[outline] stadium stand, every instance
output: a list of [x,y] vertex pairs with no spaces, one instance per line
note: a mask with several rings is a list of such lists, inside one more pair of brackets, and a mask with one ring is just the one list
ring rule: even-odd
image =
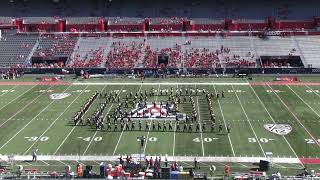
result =
[[15,65],[23,65],[29,56],[37,41],[37,36],[31,35],[20,35],[12,34],[8,33],[4,34],[0,42],[0,66],[3,67],[9,67]]

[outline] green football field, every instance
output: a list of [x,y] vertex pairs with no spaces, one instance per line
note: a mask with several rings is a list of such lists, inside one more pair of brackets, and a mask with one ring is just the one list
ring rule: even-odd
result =
[[[53,158],[58,156],[71,157],[76,156],[83,159],[90,156],[89,160],[95,160],[99,161],[100,157],[110,157],[122,155],[140,154],[140,145],[136,137],[146,136],[146,143],[142,150],[144,155],[177,157],[181,160],[199,157],[211,162],[220,157],[226,162],[235,157],[266,157],[268,153],[272,152],[274,158],[294,159],[293,163],[299,162],[299,158],[317,159],[320,152],[320,86],[309,83],[297,85],[278,85],[256,84],[250,83],[246,80],[236,79],[211,79],[188,79],[148,80],[143,83],[138,80],[93,80],[87,81],[68,79],[69,85],[52,86],[31,84],[27,85],[19,84],[23,79],[17,80],[15,85],[0,85],[0,155],[4,156],[13,155],[30,156],[33,150],[38,149],[38,154]],[[143,130],[139,131],[138,126],[133,130],[98,130],[89,126],[74,126],[72,118],[89,97],[97,91],[102,92],[118,91],[122,101],[129,92],[140,92],[149,91],[153,88],[157,90],[174,89],[199,89],[214,93],[225,92],[225,98],[212,98],[212,104],[216,117],[216,124],[212,133],[210,119],[206,97],[200,93],[194,98],[198,115],[198,123],[206,125],[206,130],[200,132],[195,130],[195,124],[192,132],[146,130],[143,123]],[[83,117],[90,117],[104,99],[103,97],[98,97]],[[286,131],[287,135],[279,135],[265,128],[269,125],[283,125],[281,131]],[[58,100],[53,100],[48,97],[55,93],[70,93],[68,97]],[[191,114],[191,105],[183,102],[179,107],[180,112]],[[148,102],[154,101],[158,102],[167,100],[168,96],[164,95],[160,96],[156,95],[148,98]],[[114,111],[117,103],[108,103],[104,115]],[[165,118],[160,119],[146,119],[147,122],[163,122]],[[317,78],[303,78],[304,82],[317,81]],[[226,128],[229,123],[231,127],[231,133],[227,133]],[[221,123],[223,127],[222,132],[218,132],[218,127]],[[28,78],[24,81],[36,80],[34,78]],[[260,78],[256,81],[272,80]]]

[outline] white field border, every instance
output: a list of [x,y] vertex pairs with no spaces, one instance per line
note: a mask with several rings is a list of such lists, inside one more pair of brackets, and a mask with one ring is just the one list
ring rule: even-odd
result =
[[265,155],[263,156],[266,156],[265,152],[259,140],[257,139],[259,139],[253,127],[247,114],[238,95],[234,88],[233,84],[232,87],[232,88],[236,96],[243,111],[245,116],[246,116],[246,118],[254,134],[255,138],[256,138],[259,145],[261,149],[263,154]]
[[[252,86],[250,84],[250,87],[253,92],[259,101],[260,103],[263,107],[272,121],[273,121],[274,124],[277,124],[273,117],[272,117],[270,113],[263,102],[262,101]],[[286,135],[282,135],[283,138],[289,147],[290,149],[294,154],[297,159],[298,157],[298,155],[297,154],[292,147],[291,144],[290,144],[285,136]],[[304,167],[303,163],[301,163],[302,167]]]
[[[142,154],[143,153],[144,155],[147,147],[147,144],[149,140],[149,136],[151,127],[153,120],[153,118],[150,123],[150,124],[147,135],[145,142],[145,146],[144,146]],[[157,102],[159,96],[160,88],[161,84],[158,84],[157,96],[156,97],[155,102]]]
[[[121,140],[125,129],[125,127],[123,127],[123,130],[122,128],[121,133],[119,137],[116,145],[113,152],[113,155],[115,155],[116,151]],[[119,94],[120,96],[120,93],[122,92],[124,85],[123,85],[121,89],[121,91]],[[142,87],[142,86],[141,84],[139,91],[140,93],[140,91]],[[110,108],[108,111],[108,113],[105,114],[107,115],[108,114],[110,110],[112,109]],[[113,105],[112,103],[111,108],[113,106]]]
[[[217,99],[218,104],[221,114],[224,124],[225,130],[227,130],[226,120],[225,119],[222,108],[221,104],[219,99]],[[230,145],[232,152],[232,154],[235,158],[235,153],[232,142],[230,137],[230,133],[228,133],[228,137]],[[216,87],[215,89],[215,85],[213,85],[215,93],[216,94],[217,94]]]
[[[200,132],[201,140],[202,152],[202,156],[203,156],[205,155],[204,146],[203,138],[202,125],[200,112],[199,103],[198,98],[199,100],[198,96],[196,96],[197,100],[196,98],[197,105],[198,117],[198,122],[200,125]],[[195,90],[197,90],[196,84],[195,86]]]
[[246,82],[242,83],[232,82],[195,82],[157,82],[159,83],[151,82],[74,82],[73,85],[138,85],[142,84],[147,85],[250,85],[250,83]]
[[316,144],[319,148],[320,146],[320,145],[318,141],[308,130],[303,124],[301,121],[296,115],[286,104],[282,99],[274,90],[269,84],[266,84],[267,88],[268,86],[270,90],[271,89],[274,94],[280,101],[285,107],[287,110],[287,111],[291,113],[292,115],[305,131]]
[[[245,162],[251,163],[258,162],[261,160],[267,160],[266,157],[228,157],[206,156],[198,156],[196,161],[203,162],[232,162],[247,163]],[[79,155],[57,155],[59,156],[53,155],[39,155],[38,154],[37,159],[41,161],[73,161],[79,158]],[[120,157],[118,156],[81,156],[81,161],[116,161]],[[297,158],[282,158],[274,157],[273,159],[273,163],[284,164],[292,163],[293,164],[300,164],[300,160]],[[167,156],[168,161],[177,161],[194,162],[194,160],[195,156]],[[33,156],[29,155],[17,155],[15,156],[14,157],[15,161],[22,161],[31,160]],[[8,161],[9,160],[8,156],[4,155],[0,155],[0,159],[4,161]],[[149,158],[152,156],[147,156],[145,157]],[[166,157],[162,156],[161,158],[163,159]]]

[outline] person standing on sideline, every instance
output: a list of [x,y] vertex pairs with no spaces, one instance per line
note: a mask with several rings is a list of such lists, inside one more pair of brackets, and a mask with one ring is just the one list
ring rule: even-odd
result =
[[34,149],[36,150],[33,150],[32,155],[32,161],[35,161],[36,163],[37,159],[37,153],[38,149]]

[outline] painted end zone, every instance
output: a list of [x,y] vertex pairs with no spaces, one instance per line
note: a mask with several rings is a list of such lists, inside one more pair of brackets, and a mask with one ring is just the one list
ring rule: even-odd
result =
[[320,158],[299,158],[301,162],[301,163],[306,164],[320,164]]

